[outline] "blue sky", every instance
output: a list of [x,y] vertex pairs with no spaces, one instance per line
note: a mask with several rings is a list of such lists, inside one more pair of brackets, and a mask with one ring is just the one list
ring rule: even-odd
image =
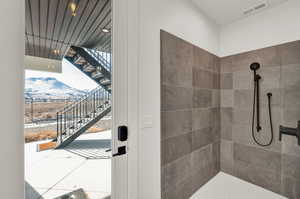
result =
[[62,65],[62,73],[55,73],[38,71],[30,70],[26,70],[25,73],[25,78],[36,77],[53,77],[62,82],[74,88],[82,90],[86,90],[84,89],[90,90],[96,88],[98,85],[92,80],[87,76],[84,74],[74,66],[64,59],[63,58]]

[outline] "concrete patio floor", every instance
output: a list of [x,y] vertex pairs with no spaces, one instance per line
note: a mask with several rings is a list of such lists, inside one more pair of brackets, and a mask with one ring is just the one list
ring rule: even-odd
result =
[[78,138],[69,146],[65,149],[61,150],[52,150],[37,152],[37,144],[43,142],[37,142],[25,144],[25,169],[26,191],[26,199],[52,199],[75,190],[81,188],[86,192],[91,199],[102,199],[110,195],[111,187],[111,159],[109,158],[110,154],[105,153],[105,149],[110,148],[111,131],[102,132],[82,135]]

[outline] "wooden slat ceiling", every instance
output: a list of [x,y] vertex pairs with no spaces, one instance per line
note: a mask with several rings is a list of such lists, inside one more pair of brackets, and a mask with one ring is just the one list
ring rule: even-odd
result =
[[[26,39],[26,55],[61,60],[69,46],[72,45],[98,49],[106,52],[111,50],[111,34],[102,32],[102,28],[111,29],[112,27],[112,17],[111,0],[77,0],[78,4],[78,8],[76,12],[76,16],[71,16],[70,3],[74,0],[26,0],[26,27],[25,31]],[[54,51],[59,52],[57,55]]]

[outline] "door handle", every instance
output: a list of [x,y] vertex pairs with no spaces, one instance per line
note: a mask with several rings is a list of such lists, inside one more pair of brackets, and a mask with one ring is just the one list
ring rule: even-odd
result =
[[113,157],[118,156],[125,155],[126,153],[126,146],[120,146],[122,147],[118,147],[118,152],[112,155]]

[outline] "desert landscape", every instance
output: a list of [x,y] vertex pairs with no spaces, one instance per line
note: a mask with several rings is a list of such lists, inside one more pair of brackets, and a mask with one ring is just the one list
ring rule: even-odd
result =
[[[25,103],[25,113],[24,118],[25,126],[24,130],[25,138],[25,143],[43,140],[53,139],[57,137],[56,124],[56,113],[72,102],[69,101],[53,102],[49,101],[47,102],[33,102],[33,104],[29,103]],[[111,117],[107,116],[101,120],[88,130],[86,133],[92,133],[104,131],[110,129],[111,121]]]
[[66,99],[65,103],[64,101],[58,102],[36,102],[30,103],[32,102],[25,103],[25,114],[24,118],[25,120],[25,124],[28,123],[36,122],[49,121],[54,121],[56,118],[56,113],[70,103]]

